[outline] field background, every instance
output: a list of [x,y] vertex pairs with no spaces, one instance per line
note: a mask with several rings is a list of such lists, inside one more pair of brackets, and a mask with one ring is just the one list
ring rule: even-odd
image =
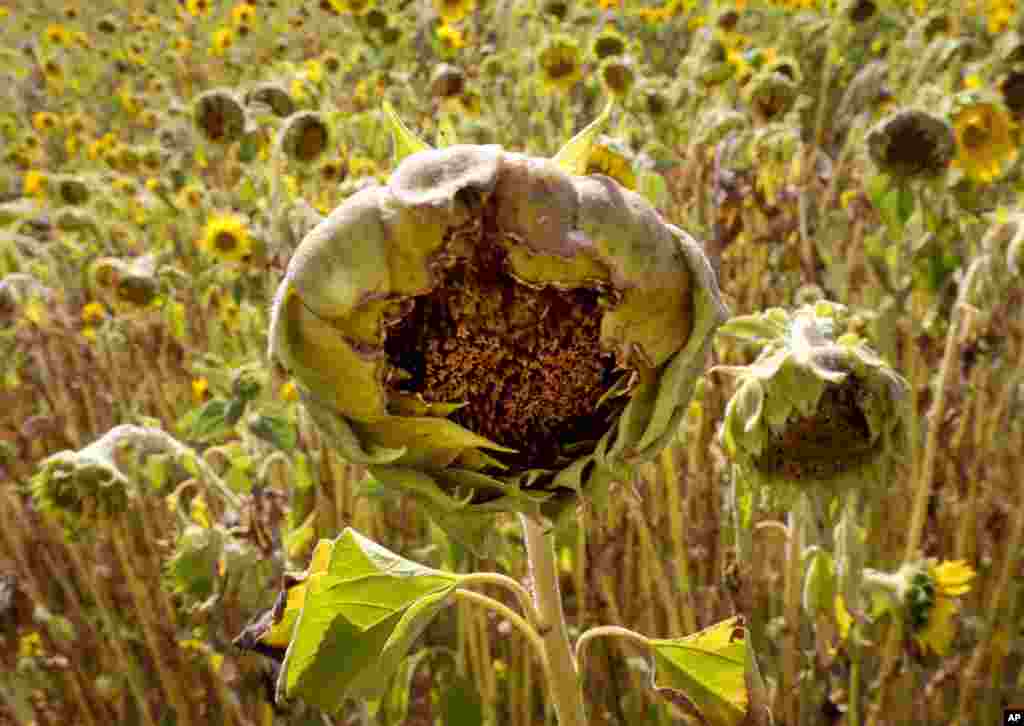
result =
[[[285,375],[265,359],[269,303],[292,252],[309,225],[366,183],[386,180],[393,152],[381,105],[387,99],[411,129],[433,144],[449,137],[550,156],[616,96],[613,118],[590,169],[639,188],[666,217],[704,243],[733,315],[826,298],[850,306],[873,345],[910,383],[911,446],[900,454],[867,528],[870,567],[896,571],[915,540],[923,557],[965,561],[979,573],[957,605],[955,640],[945,654],[924,651],[910,638],[886,653],[887,625],[880,621],[860,648],[866,723],[996,725],[1006,705],[1024,706],[1024,488],[1024,285],[1014,263],[1022,257],[1020,121],[1024,112],[1024,44],[1016,1],[910,2],[635,2],[323,0],[7,2],[0,7],[0,724],[357,724],[366,714],[356,707],[329,719],[296,703],[275,714],[268,701],[269,661],[230,645],[249,618],[272,605],[284,570],[303,570],[314,542],[350,525],[391,549],[431,566],[526,575],[516,520],[509,518],[505,555],[484,562],[448,539],[406,500],[390,496],[322,445]],[[737,562],[726,499],[729,465],[716,439],[731,384],[716,376],[705,380],[672,450],[615,490],[606,512],[580,507],[576,528],[559,536],[562,589],[572,633],[594,624],[621,624],[655,637],[678,637],[741,611],[759,624],[759,657],[779,724],[846,724],[851,662],[834,614],[802,615],[785,607],[800,580],[786,566],[784,511],[758,511],[753,562]],[[544,724],[545,700],[526,646],[506,622],[460,602],[432,625],[376,713],[380,724]],[[165,458],[112,459],[130,480],[128,504],[93,518],[96,502],[45,512],[31,490],[44,458],[83,449],[121,423],[160,428],[198,453],[240,500],[230,507]],[[651,691],[646,661],[630,648],[602,638],[589,651],[584,674],[593,724],[699,723]],[[867,131],[901,109],[928,110],[952,129],[956,145],[930,178],[885,183],[867,150]],[[316,110],[329,134],[325,144],[305,135],[292,154],[274,144],[291,113]],[[212,122],[200,113],[199,96],[219,88],[246,116],[234,130],[230,108]],[[721,340],[714,362],[750,362],[750,351]],[[914,531],[913,502],[924,502],[926,517]],[[231,251],[215,243],[225,230],[239,244]]]

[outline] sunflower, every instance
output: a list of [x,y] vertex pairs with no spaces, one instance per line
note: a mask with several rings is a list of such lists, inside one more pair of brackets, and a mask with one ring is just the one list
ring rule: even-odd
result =
[[630,58],[610,57],[601,62],[598,72],[601,82],[610,95],[616,98],[621,98],[627,95],[634,85],[636,78],[636,74]]
[[[934,557],[927,560],[907,563],[894,573],[879,572],[871,569],[864,570],[864,584],[878,596],[873,598],[873,615],[878,616],[897,605],[908,631],[923,652],[932,651],[940,656],[947,655],[956,633],[955,617],[959,609],[959,598],[971,590],[970,582],[977,574],[964,560],[938,562]],[[837,618],[842,626],[842,619],[837,602]]]
[[229,27],[224,27],[214,31],[211,35],[211,52],[218,57],[223,56],[233,46],[235,38],[235,30]]
[[538,56],[538,61],[544,83],[548,88],[566,91],[570,91],[581,78],[581,53],[578,43],[571,37],[564,35],[556,35],[549,40],[541,50]]
[[612,178],[625,188],[636,190],[636,177],[633,167],[631,156],[623,143],[606,136],[600,136],[592,146],[586,160],[585,175],[599,174]]
[[65,46],[69,44],[71,37],[70,33],[63,25],[57,24],[51,24],[46,29],[45,34],[46,40],[55,45]]
[[608,57],[621,55],[625,53],[627,46],[627,40],[625,36],[613,28],[606,28],[593,41],[591,48],[593,54],[597,59],[602,60]]
[[968,178],[981,183],[989,183],[1001,176],[1007,166],[1016,158],[1017,150],[1012,134],[1013,121],[1006,109],[998,99],[988,97],[981,92],[969,91],[959,94],[954,100],[954,111],[952,119],[956,140],[957,154],[953,164],[961,169]]
[[232,23],[236,26],[243,26],[252,27],[256,19],[255,7],[244,3],[240,3],[231,9],[231,15]]
[[457,23],[474,11],[476,4],[476,0],[433,0],[433,7],[444,24],[452,24]]
[[958,610],[958,598],[970,591],[970,582],[977,574],[964,560],[937,562],[932,558],[927,564],[927,568],[914,576],[907,600],[908,613],[913,631],[913,636],[924,652],[930,649],[940,656],[948,653],[956,632],[954,618]]
[[253,244],[247,224],[241,216],[236,214],[219,214],[211,217],[204,228],[202,237],[198,245],[214,257],[224,262],[238,262],[243,260],[252,252]]
[[210,0],[187,0],[186,7],[189,14],[193,17],[204,17],[210,10]]
[[51,132],[57,129],[60,125],[60,119],[56,114],[44,111],[39,111],[32,115],[32,124],[35,129],[40,132]]

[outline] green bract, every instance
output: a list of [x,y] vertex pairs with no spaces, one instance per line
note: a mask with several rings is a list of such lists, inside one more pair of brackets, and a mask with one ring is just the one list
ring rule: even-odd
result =
[[902,400],[908,389],[907,383],[854,334],[840,335],[845,311],[842,306],[823,301],[788,314],[780,308],[731,320],[721,332],[764,345],[758,359],[749,366],[720,366],[716,370],[737,376],[740,384],[727,406],[721,433],[722,443],[735,464],[741,478],[754,484],[841,487],[845,485],[856,487],[878,479],[878,469],[895,446],[902,442]]
[[492,526],[485,518],[466,516],[516,510],[556,516],[582,491],[597,495],[618,467],[650,459],[670,440],[687,405],[711,334],[726,316],[712,271],[698,243],[663,219],[643,198],[603,176],[577,177],[597,124],[569,143],[554,159],[534,158],[493,146],[462,145],[422,150],[404,127],[395,126],[396,146],[408,151],[386,184],[368,187],[353,195],[303,239],[274,300],[269,351],[295,376],[307,410],[346,460],[367,465],[375,479],[415,496],[440,523],[472,546],[482,546]]

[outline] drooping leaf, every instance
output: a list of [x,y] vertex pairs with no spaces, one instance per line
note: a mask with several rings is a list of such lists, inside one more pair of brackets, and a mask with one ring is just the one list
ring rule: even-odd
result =
[[749,654],[746,631],[741,617],[735,616],[692,635],[670,640],[651,639],[650,644],[656,665],[652,686],[671,701],[681,695],[692,705],[711,726],[739,726],[746,716],[748,708],[746,677]]
[[326,571],[312,573],[306,580],[302,606],[278,681],[278,695],[296,696],[328,711],[336,711],[348,696],[376,697],[382,694],[391,675],[423,629],[447,603],[459,579],[457,575],[425,567],[405,559],[364,537],[350,527],[334,541]]

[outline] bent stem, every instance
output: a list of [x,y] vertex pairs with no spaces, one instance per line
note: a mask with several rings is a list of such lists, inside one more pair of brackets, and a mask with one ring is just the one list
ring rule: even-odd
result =
[[541,632],[548,665],[547,675],[550,694],[553,701],[560,726],[585,726],[586,718],[580,684],[564,618],[553,544],[540,522],[525,515],[520,515],[531,575],[534,603],[543,622]]
[[482,594],[469,590],[459,588],[455,590],[455,597],[479,604],[492,610],[507,620],[520,631],[533,648],[541,662],[543,669],[548,672],[547,654],[544,641],[536,629],[517,613],[499,601]]
[[650,640],[645,636],[636,632],[620,626],[609,625],[593,627],[587,630],[579,637],[575,647],[575,659],[578,667],[582,661],[585,645],[594,638],[604,636],[621,637],[629,640],[641,646],[647,650],[650,646]]
[[514,579],[501,573],[483,572],[475,572],[461,577],[459,584],[464,587],[475,585],[482,585],[489,584],[503,587],[513,592],[528,620],[533,626],[541,627],[542,619],[534,604],[529,592],[524,586]]

